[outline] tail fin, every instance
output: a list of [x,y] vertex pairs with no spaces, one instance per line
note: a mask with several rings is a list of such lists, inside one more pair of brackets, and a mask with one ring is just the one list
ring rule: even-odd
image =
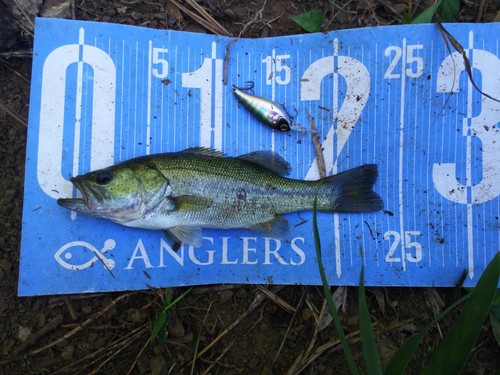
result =
[[332,185],[334,186],[335,196],[335,201],[330,210],[337,212],[367,212],[378,211],[384,208],[383,202],[379,195],[373,191],[373,186],[377,180],[378,172],[378,167],[374,164],[367,164],[343,172],[325,179],[325,183],[321,190],[326,188],[331,191]]

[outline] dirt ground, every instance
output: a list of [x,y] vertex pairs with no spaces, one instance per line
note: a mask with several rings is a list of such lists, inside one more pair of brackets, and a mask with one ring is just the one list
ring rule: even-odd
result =
[[[161,290],[108,294],[26,298],[17,298],[17,292],[26,139],[30,84],[32,36],[26,16],[16,8],[15,2],[5,0],[0,6],[0,53],[0,176],[0,374],[167,374],[190,373],[194,358],[194,374],[342,374],[349,373],[332,324],[326,325],[319,318],[324,307],[321,287],[236,285],[196,287],[168,312],[166,340],[160,345],[149,341],[153,324],[160,313],[167,291]],[[425,6],[426,1],[388,1],[361,0],[325,1],[283,0],[276,1],[203,0],[196,2],[233,36],[260,37],[302,33],[301,28],[291,21],[290,16],[315,8],[323,9],[325,13],[324,29],[329,30],[400,23],[404,10],[418,11],[418,4]],[[368,288],[369,304],[384,364],[404,341],[431,320],[438,311],[465,292],[458,289],[410,288]],[[94,20],[166,29],[212,32],[213,23],[202,25],[171,1],[109,0],[47,1],[43,12],[54,11],[56,4],[75,5],[74,9],[61,7],[62,13],[80,20]],[[500,372],[500,351],[489,326],[486,322],[465,370],[466,374],[494,374]],[[345,288],[346,295],[341,309],[342,323],[352,342],[356,359],[361,366],[357,311],[357,288]],[[458,22],[491,22],[496,15],[500,4],[494,1],[466,1],[462,1]],[[422,362],[438,344],[456,315],[452,314],[426,340],[409,373],[418,373]],[[177,0],[184,8],[196,13],[189,1]],[[173,299],[184,292],[185,287],[171,290]],[[10,29],[7,24],[15,18],[17,22]],[[27,16],[41,10],[26,10]]]

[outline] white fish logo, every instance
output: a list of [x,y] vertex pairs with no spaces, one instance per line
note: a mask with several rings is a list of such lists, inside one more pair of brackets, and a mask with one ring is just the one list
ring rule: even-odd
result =
[[[100,250],[99,250],[88,242],[80,241],[76,241],[70,242],[58,249],[54,256],[55,260],[62,266],[67,269],[76,271],[85,269],[91,267],[98,261],[109,271],[115,267],[115,260],[106,258],[103,254],[115,248],[116,242],[111,239],[105,240],[104,247]],[[91,259],[84,263],[78,264],[72,264],[71,261],[73,257],[73,253],[69,249],[74,247],[79,247],[82,251],[87,252],[81,249],[82,247],[90,250],[94,255]]]

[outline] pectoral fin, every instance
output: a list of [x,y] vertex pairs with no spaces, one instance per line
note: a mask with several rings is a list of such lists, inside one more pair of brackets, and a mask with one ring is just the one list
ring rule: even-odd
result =
[[290,233],[290,227],[288,221],[284,218],[280,216],[277,216],[270,221],[257,224],[248,228],[259,233],[265,237],[269,237],[279,239],[285,239],[289,237]]
[[200,247],[202,243],[202,229],[198,227],[184,226],[178,226],[176,227],[172,227],[165,230],[170,234],[170,235],[176,242],[194,246],[195,247]]
[[213,204],[213,199],[200,196],[190,195],[185,195],[183,196],[173,197],[169,198],[175,203],[175,211],[187,211],[191,212],[200,211],[208,208]]

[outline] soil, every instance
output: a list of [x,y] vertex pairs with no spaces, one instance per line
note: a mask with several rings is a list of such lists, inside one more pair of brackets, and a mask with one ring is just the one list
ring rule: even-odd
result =
[[[4,0],[0,5],[0,145],[1,162],[0,215],[0,374],[172,374],[185,373],[204,374],[342,374],[349,372],[332,323],[320,318],[324,303],[321,287],[237,285],[195,287],[166,314],[165,341],[150,340],[153,327],[163,308],[165,299],[179,297],[187,288],[121,293],[17,298],[17,288],[27,125],[30,82],[32,36],[28,19],[39,12],[47,15],[57,13],[77,19],[139,25],[154,28],[212,32],[210,23],[204,26],[194,20],[171,1],[107,0],[45,1],[42,10],[39,2]],[[427,1],[399,1],[345,0],[341,2],[289,0],[270,1],[202,0],[196,3],[203,8],[233,36],[258,37],[296,34],[304,32],[289,17],[317,7],[325,12],[324,30],[395,24],[400,24],[404,11],[419,12]],[[368,288],[368,301],[384,365],[405,340],[420,329],[448,304],[466,292],[459,289],[409,288]],[[500,370],[500,351],[487,320],[476,343],[464,372],[468,374],[495,374]],[[362,367],[361,347],[358,341],[357,288],[339,288],[344,297],[340,312],[344,328],[349,335],[357,362]],[[497,15],[498,1],[462,1],[457,22],[491,22]],[[441,335],[457,316],[455,312],[427,337],[408,373],[418,373],[426,358],[441,341]],[[24,3],[36,4],[34,10],[19,12]],[[189,4],[195,2],[176,0],[186,8],[197,13]]]

